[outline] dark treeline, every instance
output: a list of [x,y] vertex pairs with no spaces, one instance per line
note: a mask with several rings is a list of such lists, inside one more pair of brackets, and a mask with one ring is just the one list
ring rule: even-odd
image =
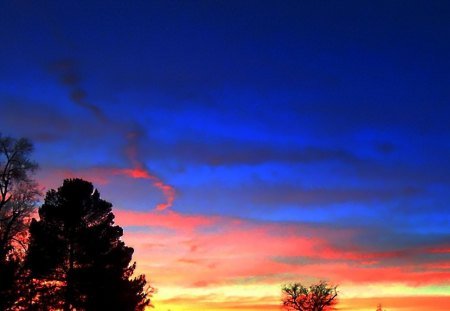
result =
[[[40,192],[37,184],[32,177],[38,165],[30,159],[32,144],[27,140],[0,136],[0,310],[131,310],[144,310],[150,303],[152,288],[148,286],[144,275],[133,276],[136,264],[132,262],[133,249],[126,246],[121,239],[123,232],[121,227],[114,225],[114,217],[111,203],[101,199],[100,194],[91,183],[80,179],[66,179],[61,187],[47,192],[43,205],[37,208]],[[39,220],[33,218],[37,209]]]

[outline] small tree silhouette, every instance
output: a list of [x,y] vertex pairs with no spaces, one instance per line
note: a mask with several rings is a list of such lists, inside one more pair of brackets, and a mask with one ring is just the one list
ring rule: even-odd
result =
[[44,204],[39,209],[40,221],[33,219],[30,229],[31,239],[26,264],[29,270],[29,275],[35,286],[26,309],[31,310],[51,309],[76,310],[122,310],[126,311],[143,310],[149,305],[151,292],[145,290],[146,281],[143,275],[132,278],[136,265],[131,263],[133,249],[126,246],[121,239],[123,232],[119,226],[114,226],[114,216],[111,210],[112,204],[101,199],[99,193],[90,182],[79,179],[68,179],[57,191],[51,190],[47,193]]
[[337,294],[337,286],[330,286],[326,281],[321,281],[318,283],[312,285],[308,288],[300,283],[296,283],[285,285],[282,289],[283,296],[282,301],[283,306],[288,310],[311,311],[325,311],[330,309],[336,304]]

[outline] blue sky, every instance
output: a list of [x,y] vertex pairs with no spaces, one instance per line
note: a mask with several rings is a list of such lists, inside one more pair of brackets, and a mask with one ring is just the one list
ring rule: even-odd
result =
[[203,2],[154,2],[125,5],[119,2],[91,5],[82,2],[37,4],[4,1],[1,23],[4,46],[2,50],[1,91],[3,134],[28,136],[35,142],[41,166],[84,168],[91,166],[127,165],[121,150],[127,146],[126,132],[136,132],[141,160],[181,192],[175,207],[184,212],[232,215],[249,218],[322,222],[353,221],[353,215],[375,224],[393,209],[400,214],[394,226],[408,219],[422,227],[442,226],[447,213],[450,160],[449,90],[446,81],[450,80],[448,56],[450,52],[448,6],[441,2],[425,3],[382,2],[375,4],[348,2],[337,4],[289,2],[282,4],[247,1],[232,4]]

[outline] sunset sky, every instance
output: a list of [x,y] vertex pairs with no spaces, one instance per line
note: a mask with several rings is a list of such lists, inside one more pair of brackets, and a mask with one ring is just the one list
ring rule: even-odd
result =
[[61,186],[64,178],[81,177],[94,183],[105,200],[112,202],[117,224],[124,228],[124,242],[135,249],[137,268],[158,291],[153,300],[156,311],[280,310],[281,285],[291,282],[312,283],[322,279],[339,286],[339,310],[374,311],[379,302],[389,311],[448,310],[450,303],[450,1],[216,1],[54,1],[4,0],[0,4],[0,133],[9,136],[30,138],[36,147],[32,157],[41,165],[36,178],[45,190]]

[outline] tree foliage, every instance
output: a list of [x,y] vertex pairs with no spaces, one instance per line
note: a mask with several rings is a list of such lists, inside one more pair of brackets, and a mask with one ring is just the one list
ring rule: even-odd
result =
[[330,286],[326,281],[320,281],[319,283],[311,285],[309,288],[300,283],[296,283],[285,285],[282,289],[283,298],[282,299],[283,306],[288,310],[311,311],[323,311],[330,310],[336,303],[338,293],[337,290],[337,286]]
[[63,185],[56,191],[51,189],[46,195],[44,204],[39,208],[39,220],[33,220],[30,229],[30,243],[26,263],[30,277],[35,285],[29,291],[31,297],[27,310],[51,310],[62,309],[66,311],[73,310],[143,310],[150,302],[151,291],[145,289],[146,281],[144,276],[132,277],[136,264],[130,264],[133,252],[132,247],[127,247],[121,239],[123,232],[119,226],[115,226],[111,203],[100,198],[100,194],[89,182],[79,179],[64,180]]
[[32,176],[37,167],[36,163],[32,161],[29,157],[33,150],[33,146],[29,140],[23,138],[19,139],[15,139],[10,137],[2,137],[0,134],[0,281],[0,309],[4,310],[11,306],[17,298],[15,287],[17,284],[18,276],[21,260],[25,253],[27,242],[27,236],[29,220],[36,207],[40,193],[37,184],[32,178]]

